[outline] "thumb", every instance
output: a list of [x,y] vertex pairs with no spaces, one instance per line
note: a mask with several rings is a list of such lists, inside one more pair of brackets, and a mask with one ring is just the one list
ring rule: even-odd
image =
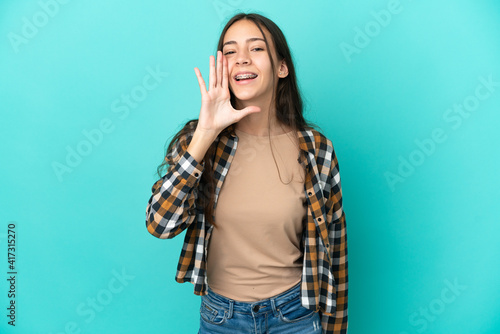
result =
[[252,113],[260,112],[261,110],[261,108],[256,106],[249,106],[245,108],[241,110],[240,109],[240,113],[244,115],[245,116]]

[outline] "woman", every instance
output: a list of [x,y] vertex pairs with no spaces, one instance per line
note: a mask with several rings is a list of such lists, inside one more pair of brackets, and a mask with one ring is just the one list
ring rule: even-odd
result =
[[[168,146],[165,160],[158,168],[159,180],[154,184],[146,212],[146,225],[149,232],[159,238],[172,238],[187,229],[176,275],[176,282],[191,282],[194,286],[194,293],[201,296],[199,333],[347,333],[347,237],[338,162],[331,141],[303,119],[301,97],[297,86],[294,67],[288,45],[281,31],[272,21],[261,15],[240,13],[230,19],[223,30],[218,43],[217,60],[211,55],[208,91],[199,69],[195,67],[202,98],[199,119],[189,120]],[[168,165],[167,173],[161,178],[161,170]]]

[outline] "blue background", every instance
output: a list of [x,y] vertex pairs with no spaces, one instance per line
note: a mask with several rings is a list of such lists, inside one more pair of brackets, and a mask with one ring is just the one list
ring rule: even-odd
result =
[[[145,209],[166,144],[187,120],[199,116],[200,92],[193,67],[199,67],[208,83],[208,64],[226,20],[238,11],[256,11],[273,19],[284,32],[294,56],[299,82],[306,104],[305,117],[319,124],[334,145],[340,165],[348,233],[349,283],[349,333],[413,334],[418,333],[499,333],[500,290],[498,286],[500,252],[498,151],[500,116],[500,4],[496,1],[312,1],[127,1],[0,1],[0,152],[2,159],[0,210],[0,333],[197,333],[200,300],[189,283],[179,284],[173,280],[184,236],[165,241],[152,237],[145,228]],[[8,326],[7,225],[16,222],[16,327]],[[471,111],[464,117],[452,110],[454,105],[466,104]],[[57,174],[54,166],[67,165],[67,157],[73,166]],[[85,156],[68,158],[69,151],[79,149]],[[122,98],[132,94],[136,102],[128,107]],[[147,76],[150,71],[159,71],[156,81]],[[93,145],[84,133],[95,133]],[[486,87],[484,80],[496,83]]]

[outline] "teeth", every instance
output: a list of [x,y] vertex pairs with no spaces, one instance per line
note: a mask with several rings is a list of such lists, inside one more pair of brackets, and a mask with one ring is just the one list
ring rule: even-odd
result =
[[254,74],[253,74],[241,74],[243,75],[238,75],[234,78],[237,80],[241,80],[243,79],[254,78],[258,76]]

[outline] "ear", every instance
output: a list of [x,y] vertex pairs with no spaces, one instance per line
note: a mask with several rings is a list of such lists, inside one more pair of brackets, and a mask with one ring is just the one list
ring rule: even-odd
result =
[[286,64],[285,60],[281,60],[283,61],[280,61],[280,65],[278,69],[278,77],[281,78],[285,78],[288,74],[288,68]]

